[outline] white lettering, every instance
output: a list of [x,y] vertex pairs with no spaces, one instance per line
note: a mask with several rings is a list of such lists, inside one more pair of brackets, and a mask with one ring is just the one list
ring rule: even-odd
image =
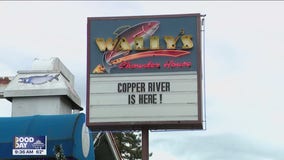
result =
[[15,141],[16,143],[19,142],[21,143],[26,142],[34,142],[34,138],[32,137],[15,137]]
[[27,143],[16,143],[15,149],[16,148],[26,148],[27,147]]

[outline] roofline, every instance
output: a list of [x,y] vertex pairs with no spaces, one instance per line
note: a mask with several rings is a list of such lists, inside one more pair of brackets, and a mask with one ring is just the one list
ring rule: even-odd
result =
[[111,146],[111,150],[112,150],[114,157],[115,155],[116,160],[123,160],[117,145],[116,144],[115,138],[114,137],[112,133],[112,132],[107,131],[106,134],[107,139],[110,146]]

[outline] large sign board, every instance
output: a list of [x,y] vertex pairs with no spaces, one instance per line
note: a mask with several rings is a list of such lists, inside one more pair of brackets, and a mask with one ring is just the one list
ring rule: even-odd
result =
[[14,139],[12,154],[15,155],[24,155],[22,156],[31,155],[47,155],[47,136],[15,136]]
[[88,18],[88,42],[87,65],[87,125],[94,130],[110,130],[133,129],[140,129],[144,127],[151,129],[202,129],[202,98],[201,37],[200,14],[185,14],[181,15],[138,16],[124,17],[92,17]]

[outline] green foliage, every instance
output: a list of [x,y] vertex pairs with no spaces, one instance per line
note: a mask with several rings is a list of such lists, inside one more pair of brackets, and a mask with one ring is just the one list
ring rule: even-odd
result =
[[53,150],[55,154],[56,160],[66,160],[64,153],[64,151],[62,147],[62,145],[55,145],[53,149]]
[[113,133],[116,143],[121,154],[123,159],[130,160],[140,160],[142,157],[142,146],[141,137],[141,133],[130,131],[132,132],[127,132]]

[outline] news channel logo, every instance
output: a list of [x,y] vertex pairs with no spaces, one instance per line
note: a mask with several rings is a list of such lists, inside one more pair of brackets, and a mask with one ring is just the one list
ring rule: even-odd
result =
[[15,136],[14,138],[13,151],[13,155],[46,155],[47,151],[47,136]]

